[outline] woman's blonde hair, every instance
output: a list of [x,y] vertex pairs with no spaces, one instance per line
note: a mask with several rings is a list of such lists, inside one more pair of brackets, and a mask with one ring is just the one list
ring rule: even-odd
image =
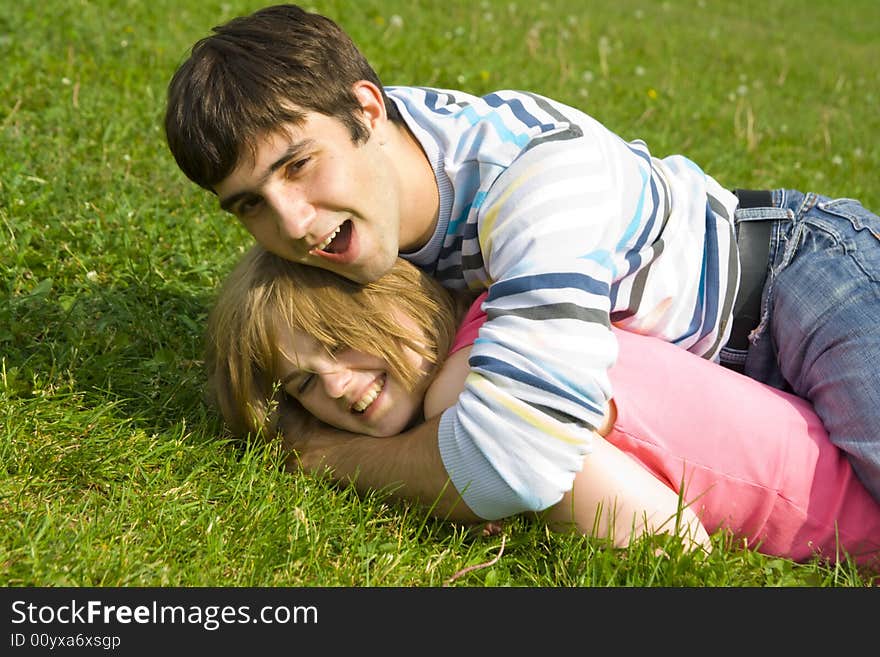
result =
[[[223,284],[208,320],[206,355],[209,394],[233,435],[272,438],[277,434],[281,415],[305,428],[311,416],[278,386],[279,331],[298,329],[318,340],[330,353],[339,348],[350,348],[386,359],[393,374],[412,389],[424,374],[405,357],[407,348],[421,355],[437,369],[450,348],[465,302],[452,295],[428,275],[399,257],[389,273],[373,283],[361,285],[325,270],[285,260],[255,245],[236,265]],[[413,320],[402,324],[396,311]]]

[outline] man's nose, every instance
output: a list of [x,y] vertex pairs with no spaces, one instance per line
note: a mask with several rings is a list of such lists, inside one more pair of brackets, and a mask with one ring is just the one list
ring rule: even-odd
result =
[[306,237],[316,215],[315,207],[298,191],[294,192],[279,190],[273,194],[268,199],[274,211],[276,227],[280,238],[300,240]]

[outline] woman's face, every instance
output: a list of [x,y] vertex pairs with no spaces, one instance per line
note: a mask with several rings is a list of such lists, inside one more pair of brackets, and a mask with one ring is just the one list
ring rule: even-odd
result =
[[397,435],[421,415],[423,400],[428,381],[429,363],[421,355],[406,349],[413,365],[425,373],[417,383],[414,390],[409,391],[390,369],[388,363],[382,358],[347,348],[330,354],[316,339],[302,331],[293,329],[281,331],[278,355],[282,386],[285,392],[297,400],[309,412],[321,421],[346,431],[380,437]]

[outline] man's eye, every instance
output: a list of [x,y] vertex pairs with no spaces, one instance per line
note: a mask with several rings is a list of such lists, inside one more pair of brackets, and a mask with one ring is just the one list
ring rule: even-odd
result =
[[243,200],[239,203],[236,209],[236,213],[240,216],[246,216],[253,213],[258,208],[262,201],[262,199],[258,197],[252,197]]
[[307,157],[291,162],[285,169],[285,173],[288,178],[294,177],[306,166],[310,159],[311,158]]

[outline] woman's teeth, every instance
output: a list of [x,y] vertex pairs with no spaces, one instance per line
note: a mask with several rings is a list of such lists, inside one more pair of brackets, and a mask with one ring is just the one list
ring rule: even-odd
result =
[[352,405],[352,409],[357,412],[362,412],[373,403],[381,392],[384,386],[384,378],[383,380],[374,382],[370,387],[362,398],[354,404]]

